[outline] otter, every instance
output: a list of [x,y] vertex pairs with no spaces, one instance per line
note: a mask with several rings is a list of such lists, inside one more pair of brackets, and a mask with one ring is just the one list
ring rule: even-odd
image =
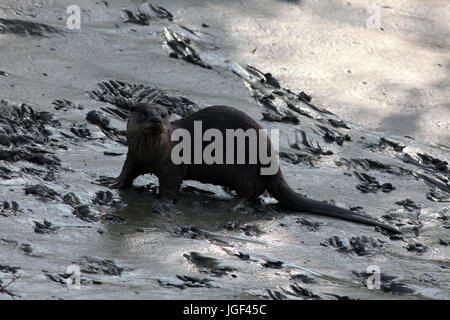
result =
[[[115,187],[124,188],[130,186],[135,178],[141,175],[149,173],[156,175],[159,181],[160,197],[170,197],[176,193],[184,180],[191,180],[218,185],[232,189],[237,193],[238,197],[251,201],[256,199],[267,190],[282,206],[294,211],[300,211],[337,218],[373,226],[377,226],[394,233],[402,233],[395,228],[369,217],[327,203],[309,199],[297,193],[289,187],[283,176],[281,170],[278,166],[275,174],[267,175],[262,175],[260,169],[265,166],[259,160],[255,163],[246,162],[242,164],[216,163],[208,164],[195,162],[175,164],[171,157],[172,151],[176,143],[171,138],[173,132],[177,129],[184,129],[194,136],[194,125],[195,121],[201,121],[203,130],[214,129],[219,130],[225,137],[227,129],[241,129],[245,131],[251,128],[258,131],[263,128],[254,120],[243,112],[235,108],[227,106],[213,106],[205,108],[179,120],[170,122],[170,113],[164,106],[146,103],[138,103],[130,108],[130,115],[127,125],[128,153],[121,173],[117,180]],[[268,153],[273,155],[273,149],[269,136],[258,137],[258,146],[260,139],[267,139]],[[245,139],[245,160],[249,160],[249,139]],[[238,153],[237,146],[233,147],[235,160]],[[201,147],[203,152],[208,143],[203,141]],[[195,151],[192,145],[191,156],[193,160]],[[224,146],[223,155],[226,150]]]

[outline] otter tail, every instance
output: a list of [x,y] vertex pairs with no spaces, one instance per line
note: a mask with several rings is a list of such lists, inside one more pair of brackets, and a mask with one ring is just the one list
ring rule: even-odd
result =
[[401,234],[399,230],[393,227],[375,220],[374,219],[357,213],[322,202],[306,198],[292,190],[286,182],[280,171],[279,173],[270,178],[267,184],[267,189],[272,196],[276,199],[284,206],[292,210],[304,211],[315,214],[333,217],[340,219],[351,221],[368,225],[377,226],[394,233]]

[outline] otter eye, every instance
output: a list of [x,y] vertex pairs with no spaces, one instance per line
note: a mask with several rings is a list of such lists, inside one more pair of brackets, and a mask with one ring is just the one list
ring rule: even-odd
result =
[[134,106],[130,106],[129,111],[131,112],[135,112],[136,111],[136,107]]

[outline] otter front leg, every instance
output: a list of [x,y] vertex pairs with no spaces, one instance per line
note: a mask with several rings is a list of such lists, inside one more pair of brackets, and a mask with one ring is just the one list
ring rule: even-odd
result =
[[121,173],[117,179],[117,181],[113,186],[113,187],[121,189],[131,186],[132,182],[140,175],[140,173],[137,168],[139,167],[137,165],[133,163],[133,160],[131,160],[130,156],[127,156],[126,160],[123,166]]

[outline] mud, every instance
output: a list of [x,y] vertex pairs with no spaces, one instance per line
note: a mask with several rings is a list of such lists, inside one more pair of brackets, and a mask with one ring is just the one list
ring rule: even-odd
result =
[[[357,60],[344,80],[331,60],[343,56],[334,50],[318,50],[316,39],[324,39],[323,29],[303,24],[304,19],[316,19],[317,4],[307,1],[296,3],[263,0],[263,4],[230,2],[226,7],[214,2],[208,5],[194,1],[134,1],[118,0],[103,2],[79,1],[84,11],[82,29],[68,31],[65,24],[67,2],[44,1],[34,6],[27,0],[7,1],[0,6],[0,53],[5,64],[0,67],[0,229],[0,299],[164,298],[169,299],[448,299],[450,294],[449,261],[449,223],[450,180],[448,168],[449,146],[441,129],[446,114],[440,114],[441,127],[432,127],[426,118],[409,133],[410,123],[400,120],[375,128],[365,106],[372,106],[374,96],[395,108],[400,99],[397,87],[372,89],[372,83],[385,81],[377,72],[360,79]],[[258,204],[241,204],[233,191],[186,181],[175,204],[158,200],[158,179],[149,175],[138,178],[131,189],[120,191],[110,188],[121,169],[127,151],[125,129],[130,106],[138,102],[154,102],[167,106],[175,120],[214,103],[239,107],[268,129],[280,129],[280,164],[289,184],[301,194],[364,213],[397,226],[404,234],[396,236],[375,228],[284,209],[266,194]],[[435,116],[434,97],[446,93],[446,77],[419,102]],[[67,289],[68,267],[74,264],[81,267],[81,290]],[[368,267],[375,265],[381,269],[381,290],[367,289]],[[378,52],[371,59],[386,69],[386,61],[403,68],[406,59]],[[383,35],[394,42],[393,53],[398,48],[398,34],[387,28]],[[439,48],[425,49],[412,46],[426,57],[442,52]],[[291,44],[306,37],[310,43],[298,52]],[[362,42],[367,30],[360,28],[349,35]],[[346,52],[354,43],[334,41],[334,46]],[[291,37],[300,22],[305,28],[300,38]],[[329,84],[326,73],[330,66],[336,80]],[[432,67],[420,59],[416,67],[428,70]],[[341,25],[334,30],[348,30],[349,26]],[[291,21],[290,14],[300,15]],[[411,78],[403,77],[406,86]],[[382,64],[378,55],[385,54]],[[308,77],[315,71],[318,78]]]

